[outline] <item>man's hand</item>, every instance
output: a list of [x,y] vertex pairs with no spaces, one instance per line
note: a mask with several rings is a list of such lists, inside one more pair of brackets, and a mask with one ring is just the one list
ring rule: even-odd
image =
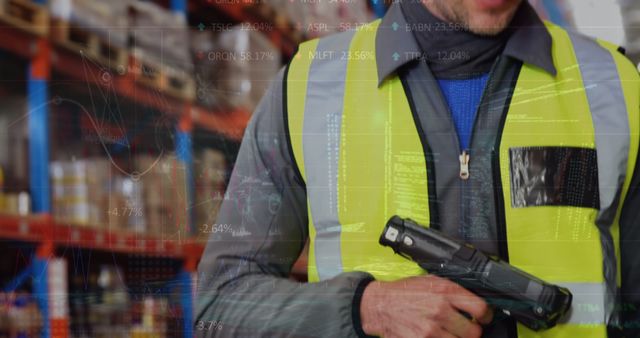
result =
[[[477,338],[481,337],[482,329],[478,323],[485,324],[490,323],[493,315],[491,310],[484,300],[454,282],[432,275],[407,278],[392,282],[382,282],[374,281],[365,288],[360,308],[362,327],[366,334],[386,337],[402,337]],[[462,315],[460,311],[470,314],[475,320],[471,320]]]

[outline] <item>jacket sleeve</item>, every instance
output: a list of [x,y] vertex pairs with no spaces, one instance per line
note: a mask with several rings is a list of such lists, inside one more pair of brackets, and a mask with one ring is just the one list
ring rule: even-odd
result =
[[230,336],[239,337],[278,336],[312,337],[347,337],[362,334],[358,310],[363,289],[373,278],[368,274],[360,272],[344,273],[332,279],[317,283],[301,283],[288,279],[291,268],[301,252],[308,237],[306,188],[296,173],[284,127],[282,93],[283,70],[281,71],[260,103],[246,130],[228,188],[216,222],[220,231],[211,233],[198,269],[198,286],[196,304],[195,332],[197,337]]
[[632,180],[622,211],[620,222],[621,273],[622,280],[621,287],[621,305],[620,310],[624,331],[626,337],[640,337],[640,158],[636,163]]

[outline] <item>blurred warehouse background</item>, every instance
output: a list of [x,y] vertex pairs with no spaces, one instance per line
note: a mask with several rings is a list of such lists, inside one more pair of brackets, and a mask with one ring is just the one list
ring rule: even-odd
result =
[[[0,0],[0,258],[0,337],[192,337],[194,270],[210,232],[241,230],[214,223],[246,124],[270,81],[291,56],[300,41],[350,29],[383,15],[389,4],[379,0],[165,0],[147,1],[125,0]],[[530,0],[541,15],[551,21],[624,46],[636,65],[640,59],[640,2],[633,0]],[[270,196],[263,196],[265,203],[279,203]]]

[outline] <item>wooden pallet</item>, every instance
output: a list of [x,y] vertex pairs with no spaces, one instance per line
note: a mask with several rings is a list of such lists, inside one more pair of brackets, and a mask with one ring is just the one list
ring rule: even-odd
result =
[[260,2],[254,4],[250,6],[246,7],[246,11],[253,13],[256,16],[262,19],[270,20],[270,19],[275,17],[277,13],[274,7],[264,2],[260,1]]
[[45,7],[34,3],[29,0],[0,0],[0,21],[4,24],[10,25],[38,36],[46,36],[49,32],[49,15]]
[[118,47],[110,43],[102,37],[95,33],[73,25],[66,21],[57,19],[52,19],[51,24],[51,39],[57,44],[73,51],[77,52],[81,52],[86,56],[102,65],[115,70],[122,71],[127,70],[128,60],[128,51],[124,48]]
[[163,88],[166,93],[172,96],[190,101],[194,101],[196,90],[195,81],[192,75],[185,72],[168,67],[164,67],[163,72]]
[[146,58],[135,51],[131,57],[129,63],[133,71],[136,82],[157,90],[162,91],[161,69],[160,65],[154,62],[146,60]]
[[135,74],[135,78],[137,82],[149,87],[157,90],[162,93],[181,99],[192,101],[195,99],[195,81],[192,75],[183,71],[177,69],[160,63],[144,56],[144,54],[138,51],[134,51],[130,63]]

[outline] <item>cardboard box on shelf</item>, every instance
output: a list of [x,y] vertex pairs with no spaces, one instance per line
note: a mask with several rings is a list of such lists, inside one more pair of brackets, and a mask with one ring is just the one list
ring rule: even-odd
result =
[[162,55],[156,52],[134,47],[131,51],[132,57],[130,70],[134,73],[136,81],[159,91],[178,98],[192,101],[195,97],[196,86],[191,67],[187,69],[165,60]]
[[52,184],[52,205],[54,219],[59,222],[98,227],[103,227],[107,220],[107,212],[104,208],[107,204],[109,191],[109,181],[111,174],[111,163],[105,159],[92,158],[83,160],[69,161],[55,161],[50,164],[50,173]]
[[59,222],[89,225],[89,189],[86,177],[87,173],[85,161],[80,160],[71,162],[52,162],[50,165],[50,173],[52,184],[52,198],[53,216],[55,220]]
[[215,228],[215,224],[218,212],[224,197],[227,169],[225,156],[222,152],[211,149],[204,149],[197,155],[194,165],[195,194],[194,199],[194,221],[196,233],[194,235],[197,239],[206,241],[211,231]]
[[26,95],[6,95],[1,98],[3,103],[0,109],[0,165],[2,165],[4,170],[4,189],[5,193],[12,192],[29,191],[29,139],[30,138],[28,126],[29,119],[25,118],[25,113],[27,109]]
[[227,165],[225,155],[220,151],[212,149],[202,149],[197,156],[194,164],[194,168],[196,177],[196,187],[201,186],[197,183],[206,184],[211,183],[216,184],[225,181],[227,173]]
[[3,200],[3,207],[0,211],[0,213],[11,215],[28,216],[31,212],[31,204],[30,197],[29,193],[25,192],[21,192],[19,193],[7,193],[2,196],[0,196]]
[[137,171],[144,174],[140,177],[143,187],[143,208],[147,226],[147,234],[163,237],[185,236],[189,222],[189,209],[187,205],[187,195],[186,166],[173,155],[165,155],[158,157],[147,155],[140,155],[135,158],[135,166]]
[[216,70],[216,80],[212,89],[221,105],[233,109],[242,109],[252,112],[275,76],[281,67],[281,52],[264,34],[258,31],[239,25],[222,32],[217,36],[214,49],[205,53],[206,61],[210,63],[212,68]]
[[[186,177],[186,165],[180,161],[172,154],[157,157],[146,155],[137,156],[134,160],[135,171],[142,174],[138,177],[128,177],[115,172],[110,161],[102,158],[92,158],[68,161],[55,161],[50,164],[52,187],[53,215],[55,220],[60,223],[104,228],[113,231],[136,232],[166,238],[183,238],[194,235],[188,227],[192,216],[199,231],[198,236],[205,236],[213,225],[224,194],[227,166],[224,154],[217,150],[207,149],[197,153],[193,174],[195,179],[194,204],[191,208],[188,204],[188,191]],[[14,210],[20,209],[16,199]],[[203,224],[210,226],[203,233]]]
[[193,31],[190,35],[190,45],[192,57],[194,64],[194,72],[196,88],[196,102],[205,107],[211,109],[219,108],[220,104],[219,97],[216,92],[216,82],[218,79],[218,69],[215,65],[215,63],[208,60],[208,53],[214,50],[215,46],[215,34],[209,30],[203,31]]
[[105,208],[108,204],[108,200],[110,189],[110,183],[115,174],[112,169],[112,165],[110,161],[102,158],[91,158],[86,160],[86,185],[88,190],[89,210],[89,218],[88,223],[89,225],[101,228],[105,226],[107,220],[108,212]]
[[[84,0],[49,0],[49,8],[53,21],[70,25],[81,30],[97,34],[102,39],[117,47],[123,48],[127,47],[128,26],[127,11],[130,0],[114,0],[106,1]],[[59,34],[61,31],[55,32],[51,34]]]
[[148,230],[144,216],[143,193],[143,183],[128,177],[114,177],[111,182],[111,190],[109,196],[108,212],[109,218],[109,224],[110,230],[121,230],[144,233]]
[[130,29],[129,33],[133,44],[131,47],[137,48],[143,50],[145,54],[152,57],[159,62],[180,70],[193,71],[193,66],[189,51],[189,30],[185,17],[179,14],[168,10],[152,2],[135,1],[130,3],[128,12],[129,16]]

